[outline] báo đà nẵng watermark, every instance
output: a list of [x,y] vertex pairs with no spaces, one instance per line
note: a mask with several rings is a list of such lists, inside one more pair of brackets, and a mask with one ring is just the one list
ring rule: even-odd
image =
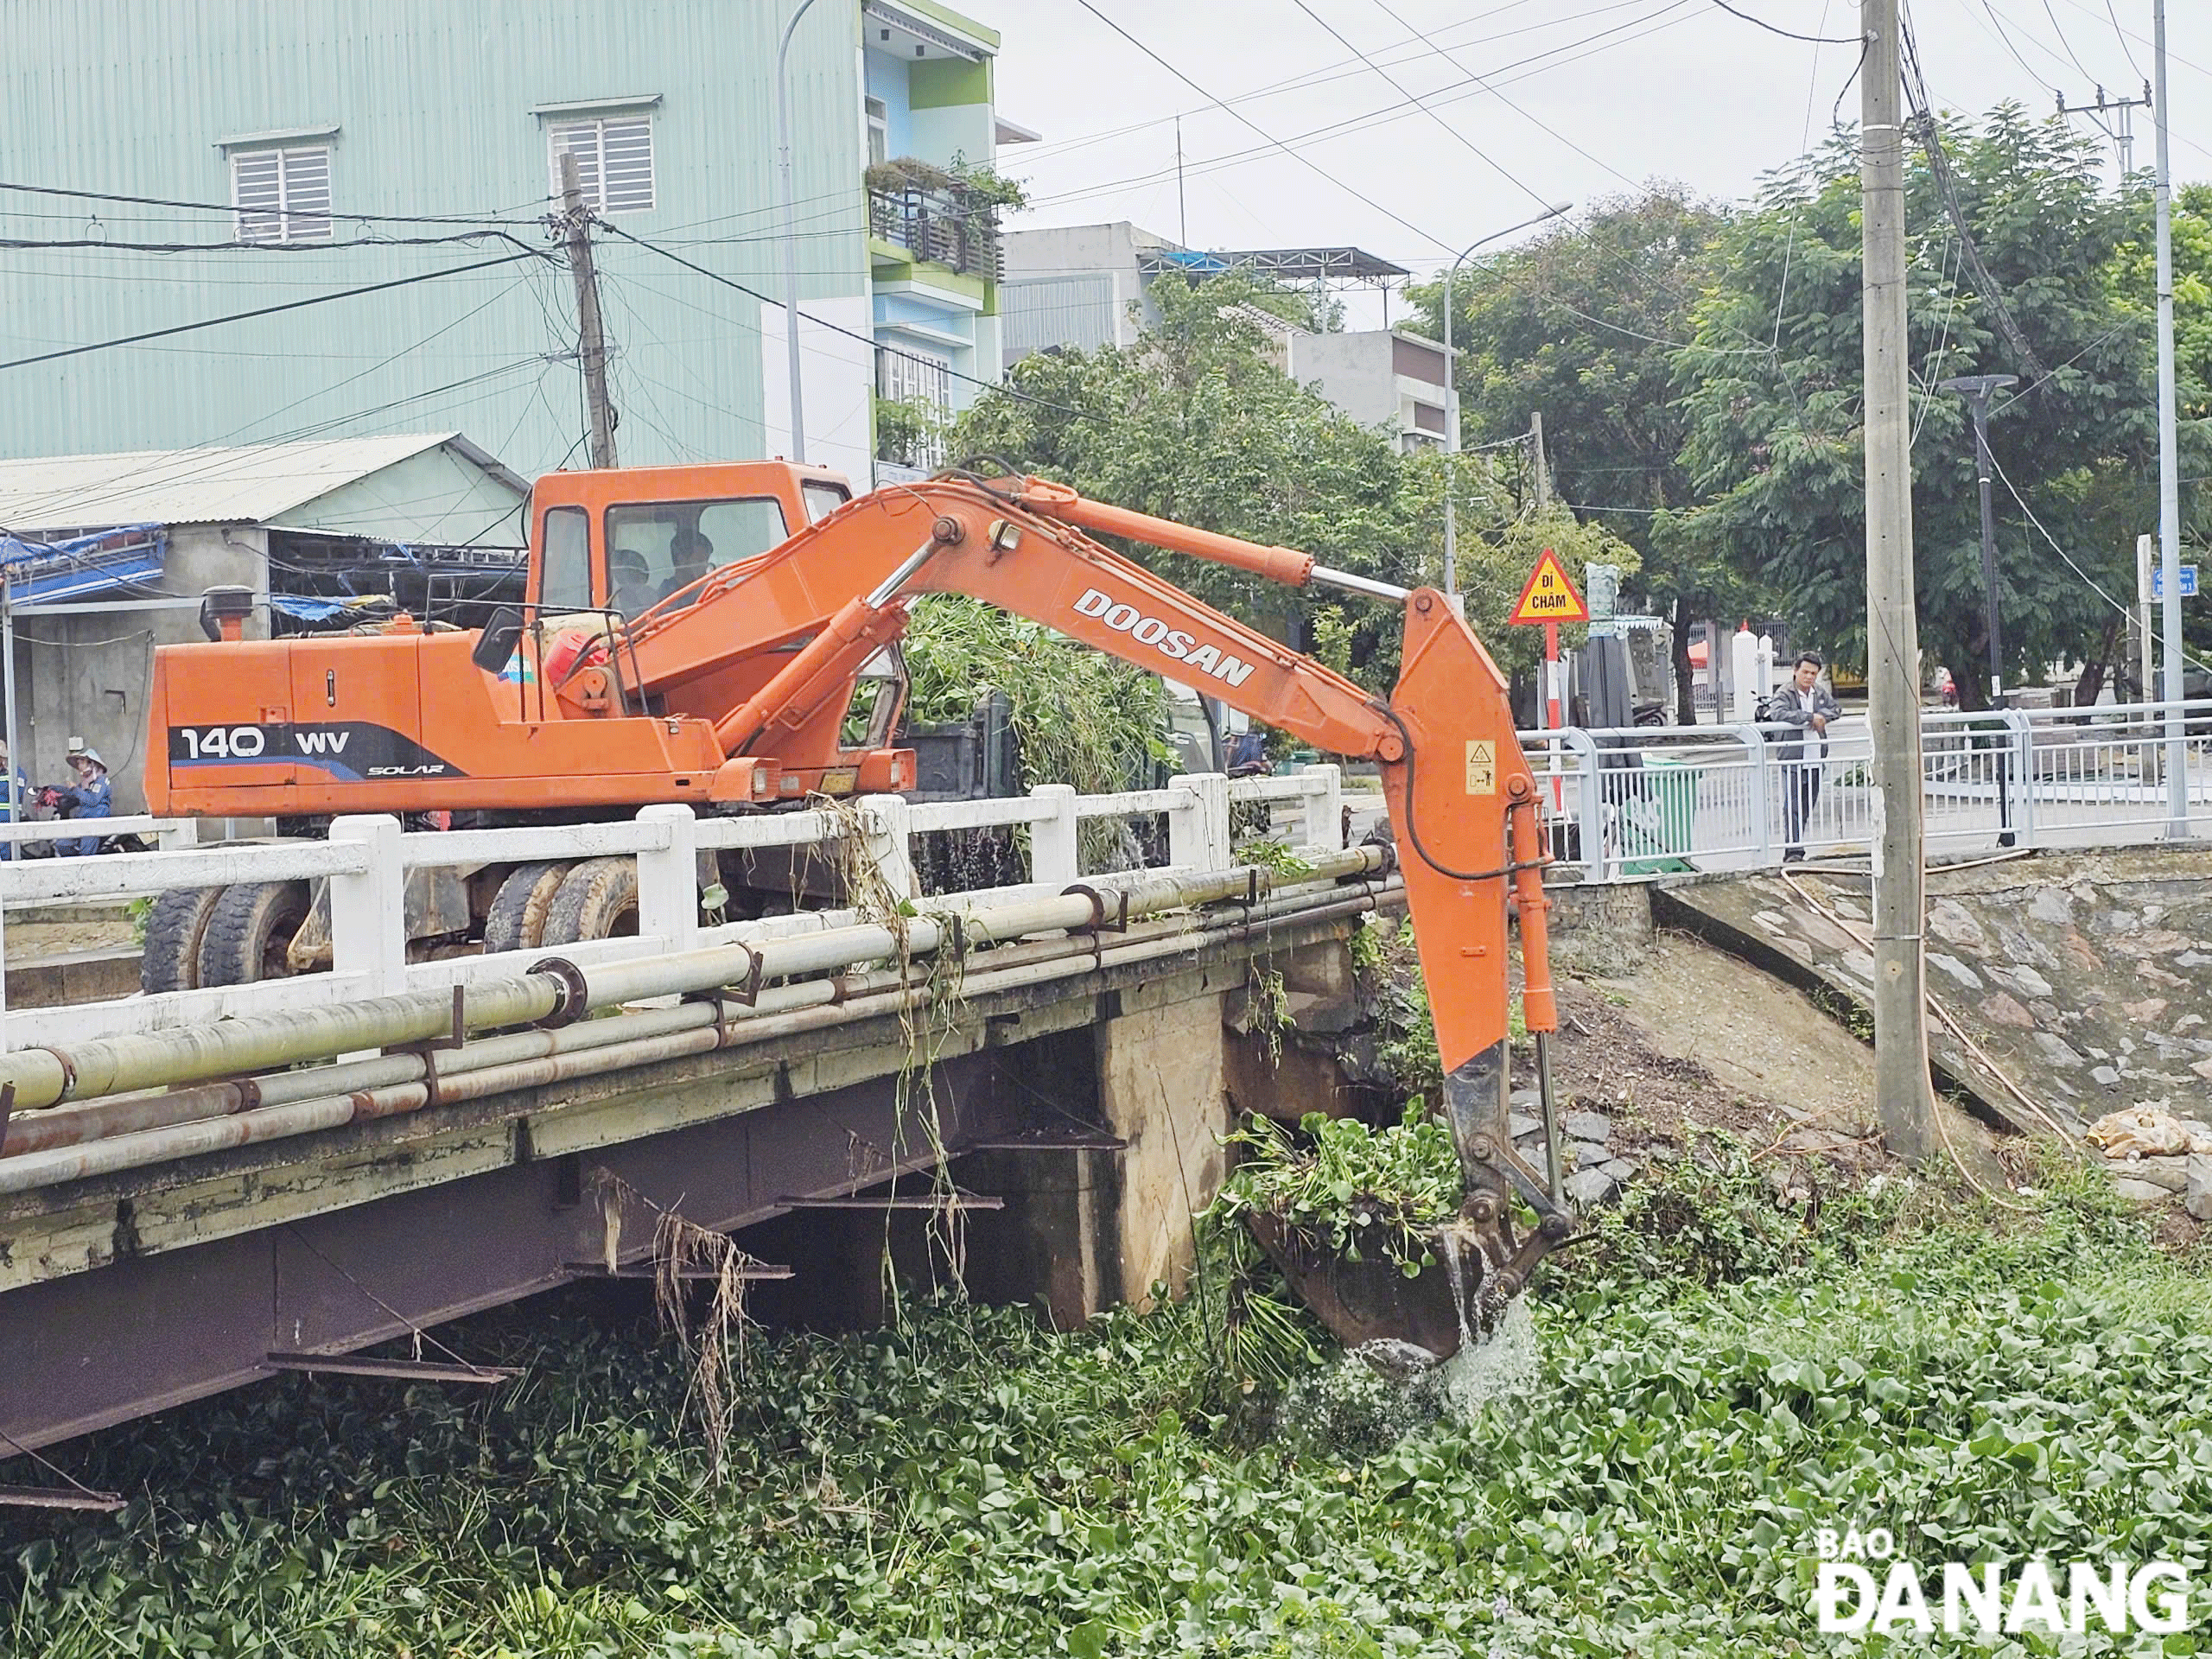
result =
[[2185,1567],[2171,1560],[2136,1561],[2124,1557],[2063,1562],[2035,1556],[2009,1562],[1919,1564],[1897,1556],[1892,1533],[1884,1527],[1862,1530],[1856,1526],[1815,1530],[1811,1552],[1818,1558],[1814,1600],[1817,1630],[1823,1634],[2079,1633],[2100,1628],[2112,1633],[2174,1634],[2190,1629],[2189,1578]]

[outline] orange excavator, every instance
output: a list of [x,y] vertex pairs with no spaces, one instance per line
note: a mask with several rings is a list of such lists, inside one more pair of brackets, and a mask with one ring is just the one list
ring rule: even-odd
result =
[[[230,818],[466,810],[487,822],[572,821],[675,801],[706,812],[754,811],[811,794],[898,791],[913,785],[913,752],[890,744],[897,709],[879,705],[854,743],[855,687],[900,638],[914,600],[931,592],[969,594],[1199,691],[1327,752],[1378,766],[1439,1039],[1447,1106],[1492,1284],[1513,1284],[1569,1230],[1567,1218],[1513,1149],[1508,1119],[1509,913],[1518,906],[1527,1029],[1546,1033],[1555,1023],[1545,941],[1540,795],[1515,734],[1503,677],[1445,596],[1319,567],[1312,557],[1116,508],[1041,480],[959,471],[847,499],[842,480],[812,467],[749,463],[550,474],[535,489],[525,604],[473,631],[426,632],[404,619],[378,632],[250,643],[219,605],[215,641],[156,652],[146,793],[154,813]],[[1101,534],[1179,551],[1295,587],[1320,583],[1402,607],[1402,678],[1387,700],[1205,604],[1096,539]],[[461,871],[409,922],[418,939],[501,950],[557,944],[618,925],[608,883],[621,859]],[[217,982],[302,965],[297,934],[313,932],[308,902],[245,887],[165,898],[149,923],[149,989]],[[1542,1217],[1537,1231],[1516,1243],[1508,1215],[1516,1192]]]

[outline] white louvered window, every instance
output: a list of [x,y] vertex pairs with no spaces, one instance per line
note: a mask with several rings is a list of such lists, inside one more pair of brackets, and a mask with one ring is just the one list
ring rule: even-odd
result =
[[333,239],[330,151],[326,144],[295,148],[238,149],[230,155],[233,204],[237,211],[236,235],[240,242],[267,244],[312,243]]
[[562,194],[561,157],[564,152],[575,156],[581,189],[587,207],[607,214],[650,211],[656,206],[651,118],[642,113],[557,124],[549,130],[552,195]]

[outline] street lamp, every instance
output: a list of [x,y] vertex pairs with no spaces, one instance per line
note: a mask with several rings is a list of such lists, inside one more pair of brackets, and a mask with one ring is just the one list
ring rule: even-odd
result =
[[1443,585],[1447,599],[1457,599],[1456,561],[1455,468],[1449,459],[1459,454],[1459,425],[1456,391],[1456,375],[1452,363],[1453,285],[1459,268],[1471,253],[1498,238],[1570,212],[1573,204],[1564,201],[1550,205],[1542,213],[1492,232],[1469,245],[1453,261],[1446,275],[1443,300],[1443,342],[1446,355],[1446,376],[1454,394],[1449,414],[1450,425],[1446,469]]
[[[1940,382],[1940,389],[1959,394],[1966,399],[1974,429],[1979,480],[1981,565],[1985,586],[1986,629],[1988,648],[1990,707],[2000,711],[2006,706],[2002,682],[2001,621],[1993,532],[1991,455],[1986,435],[1986,422],[1991,393],[2018,385],[2018,377],[2007,374],[1959,376]],[[2014,842],[2010,824],[2005,756],[2000,749],[1998,765],[1998,793],[2000,824],[1999,846],[2010,847]]]
[[814,0],[799,0],[783,29],[777,54],[776,82],[783,235],[791,461],[803,463],[806,461],[799,335],[798,259],[795,225],[795,200],[787,79],[787,56],[795,29]]

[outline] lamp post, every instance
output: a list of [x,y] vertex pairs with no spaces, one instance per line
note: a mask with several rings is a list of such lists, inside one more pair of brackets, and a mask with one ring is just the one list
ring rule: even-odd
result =
[[[1981,564],[1984,583],[1991,707],[2000,711],[2006,706],[2002,681],[2001,616],[1994,544],[1991,461],[1986,433],[1989,398],[1994,391],[2018,385],[2018,376],[2005,374],[1955,377],[1940,383],[1940,389],[1959,394],[1967,400],[1974,431],[1979,484]],[[2014,839],[2009,823],[2009,801],[2004,752],[2000,749],[1998,770],[1998,795],[2000,824],[1999,846],[2012,846]]]
[[794,31],[814,0],[799,0],[783,29],[778,49],[776,70],[777,116],[779,152],[779,177],[783,227],[785,291],[791,461],[806,461],[799,331],[798,259],[795,224],[795,198],[787,78],[787,58]]
[[[1504,236],[1571,212],[1573,203],[1564,201],[1554,204],[1538,215],[1490,233],[1469,245],[1453,261],[1446,274],[1443,300],[1443,342],[1446,355],[1446,373],[1454,395],[1449,412],[1448,458],[1459,454],[1459,425],[1452,355],[1453,286],[1459,266],[1477,250]],[[1445,505],[1444,589],[1448,600],[1457,602],[1455,482],[1455,468],[1447,458]]]

